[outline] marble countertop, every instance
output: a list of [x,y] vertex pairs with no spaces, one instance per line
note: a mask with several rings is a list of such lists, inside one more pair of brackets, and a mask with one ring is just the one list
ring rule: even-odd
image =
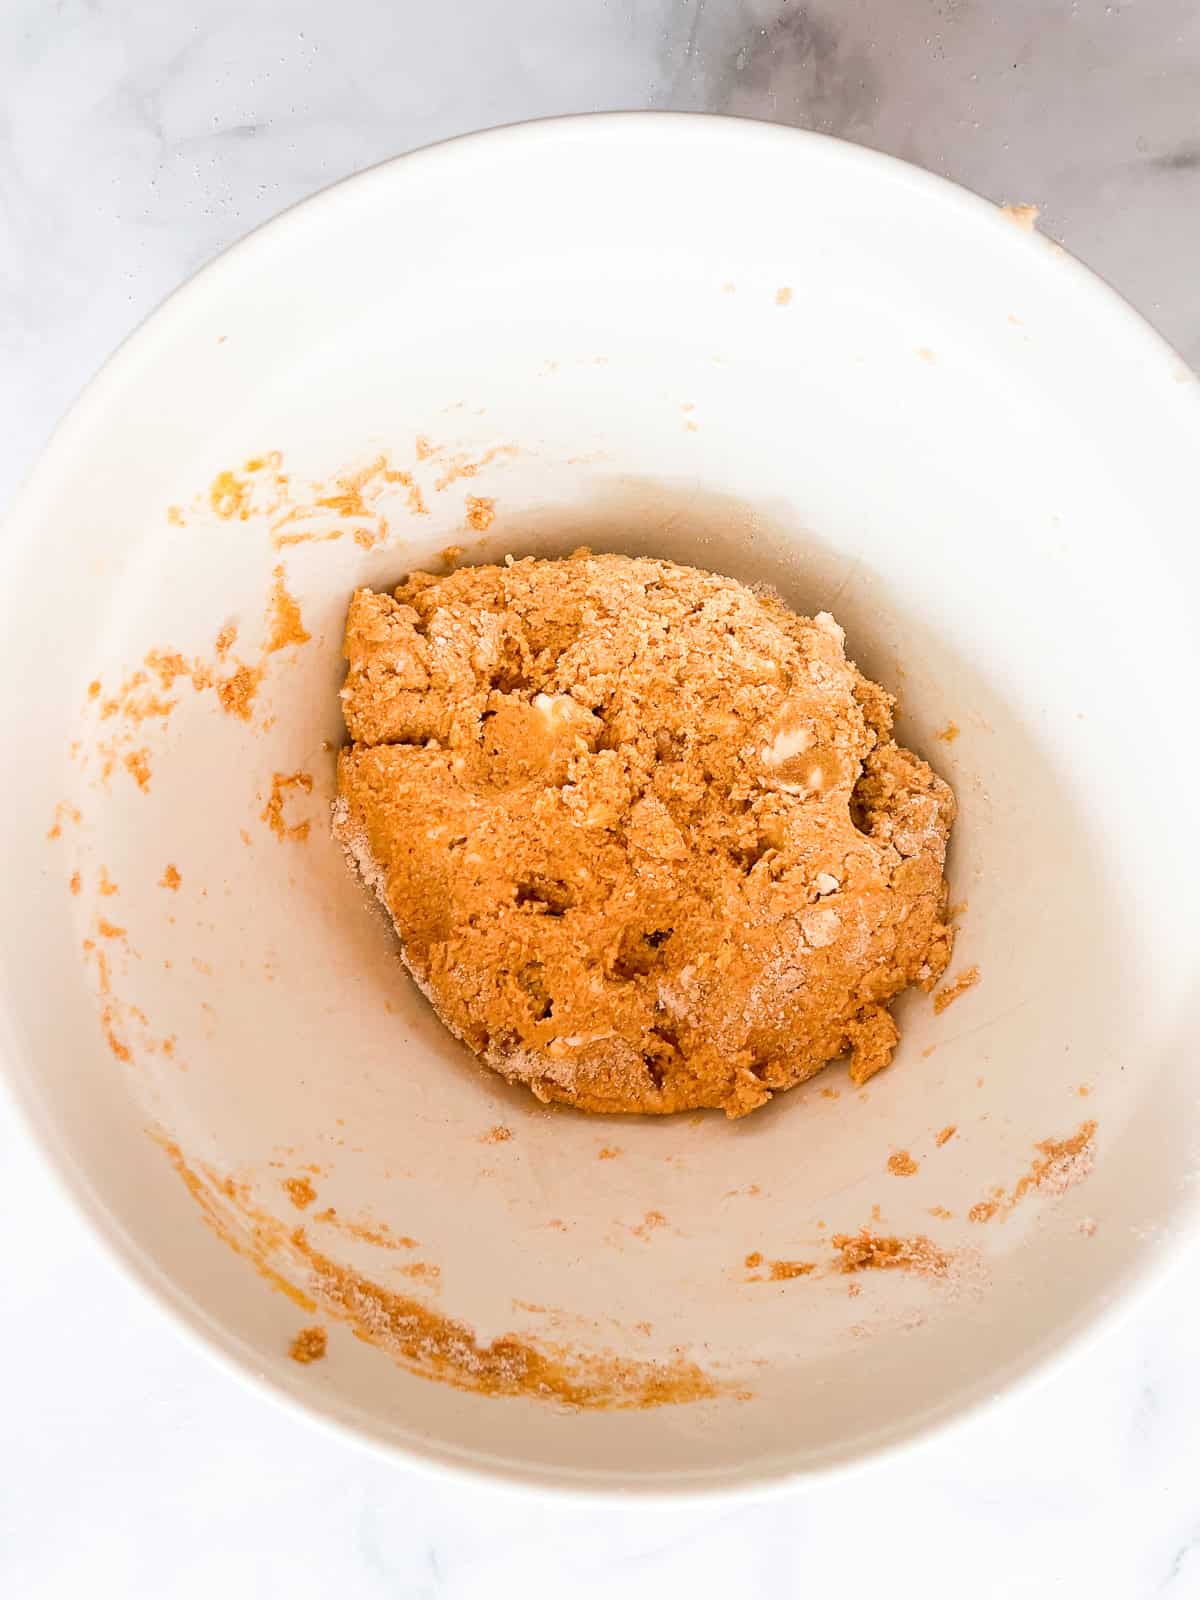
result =
[[[1200,358],[1200,12],[1190,0],[889,0],[442,0],[189,0],[6,0],[0,27],[0,502],[6,505],[61,413],[114,345],[180,281],[254,225],[339,177],[403,150],[476,127],[573,110],[650,107],[724,111],[792,122],[868,143],[951,176],[995,199],[1039,204],[1044,226],[1130,298],[1195,365]],[[1040,1384],[904,1458],[827,1486],[722,1507],[585,1507],[444,1484],[327,1437],[232,1381],[185,1341],[98,1253],[8,1116],[0,1111],[0,1213],[6,1218],[0,1409],[0,1591],[16,1596],[284,1597],[642,1595],[920,1594],[924,1597],[1200,1596],[1200,1374],[1195,1359],[1200,1250],[1112,1334]]]

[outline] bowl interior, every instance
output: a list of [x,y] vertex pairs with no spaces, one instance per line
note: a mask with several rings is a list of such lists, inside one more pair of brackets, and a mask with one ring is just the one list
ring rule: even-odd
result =
[[[319,1413],[427,1458],[548,1482],[663,1488],[746,1482],[862,1456],[988,1394],[1081,1328],[1195,1216],[1195,858],[1176,841],[1191,774],[1190,461],[1197,446],[1195,384],[1129,310],[1052,246],[971,197],[874,155],[777,128],[640,116],[549,125],[469,140],[370,172],[276,221],[176,295],[115,359],[64,427],[15,514],[6,545],[5,729],[21,764],[4,845],[10,911],[1,931],[8,1063],[19,1093],[107,1237],[214,1345]],[[408,571],[582,545],[669,557],[775,585],[799,610],[832,609],[860,666],[902,696],[901,735],[953,783],[961,800],[949,876],[962,923],[951,976],[977,965],[980,981],[940,1013],[921,995],[901,1001],[897,1060],[860,1093],[838,1065],[750,1118],[595,1119],[542,1106],[483,1071],[443,1031],[399,965],[392,937],[328,837],[345,603],[356,584],[388,585]],[[849,1271],[845,1235],[902,1240],[899,1269]],[[299,1329],[326,1326],[328,1355],[305,1366],[288,1357]]]

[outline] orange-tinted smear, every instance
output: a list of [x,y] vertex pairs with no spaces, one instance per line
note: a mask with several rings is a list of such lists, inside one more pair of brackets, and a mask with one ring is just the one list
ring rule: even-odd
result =
[[223,471],[214,478],[207,493],[208,507],[224,521],[247,521],[253,516],[276,513],[286,501],[289,491],[289,476],[282,471],[282,455],[274,451],[248,458],[240,469]]
[[961,729],[952,719],[941,729],[936,732],[935,737],[943,742],[952,743],[960,736]]
[[[265,620],[265,637],[258,664],[239,664],[231,676],[223,680],[214,678],[210,669],[196,661],[192,676],[194,687],[201,681],[214,688],[224,711],[246,721],[251,719],[255,699],[265,674],[267,660],[272,655],[291,646],[302,646],[311,640],[311,635],[304,627],[299,604],[287,589],[285,568],[278,564],[273,570],[273,580]],[[217,637],[217,653],[223,660],[229,649],[221,643],[232,635],[228,624]]]
[[[178,701],[166,699],[151,686],[147,671],[139,669],[126,676],[115,693],[101,701],[99,709],[100,720],[108,720],[118,716],[130,723],[138,723],[153,719],[164,720],[170,716]],[[89,700],[97,698],[92,694],[94,684],[89,686]]]
[[245,1259],[276,1289],[308,1313],[317,1309],[315,1300],[272,1267],[265,1258],[268,1250],[281,1246],[288,1236],[283,1224],[264,1215],[255,1219],[250,1236],[244,1238],[220,1200],[233,1201],[238,1197],[232,1185],[227,1188],[208,1173],[203,1177],[187,1164],[178,1144],[153,1130],[150,1135],[160,1144],[178,1175],[199,1207],[203,1218],[223,1242]]
[[769,1277],[774,1281],[782,1281],[811,1275],[816,1269],[816,1262],[811,1262],[784,1260],[772,1260],[770,1264]]
[[938,1132],[935,1138],[935,1144],[939,1147],[944,1146],[954,1135],[956,1131],[956,1125],[947,1125]]
[[106,945],[121,944],[128,954],[137,954],[129,950],[126,929],[100,916],[95,921],[95,936],[86,938],[81,942],[85,960],[95,962],[101,1032],[111,1053],[118,1061],[127,1064],[135,1060],[130,1041],[136,1031],[138,1048],[152,1055],[161,1052],[166,1057],[174,1057],[177,1042],[174,1036],[155,1038],[150,1035],[148,1018],[140,1007],[119,997],[114,991],[112,963]]
[[400,1265],[395,1270],[405,1276],[418,1280],[434,1283],[441,1277],[440,1269],[437,1265],[421,1261]]
[[[371,507],[387,485],[399,485],[407,489],[410,509],[422,513],[426,509],[418,487],[409,473],[393,467],[387,452],[382,452],[365,467],[336,476],[333,488],[315,496],[314,504],[317,509],[336,511],[341,516],[366,518],[371,515]],[[382,526],[382,534],[386,536],[386,522]]]
[[[252,1205],[244,1188],[205,1169],[193,1170],[174,1141],[157,1136],[179,1177],[218,1236],[249,1261],[270,1283],[310,1313],[318,1308],[347,1322],[360,1339],[381,1349],[413,1374],[486,1396],[519,1395],[590,1409],[645,1408],[714,1398],[723,1390],[703,1369],[681,1358],[659,1364],[607,1354],[589,1354],[558,1345],[543,1347],[513,1333],[482,1343],[469,1326],[345,1267],[314,1247],[303,1228],[291,1228]],[[281,1255],[306,1276],[306,1289],[299,1289],[267,1259],[270,1254]]]
[[662,1213],[656,1210],[648,1210],[641,1223],[631,1227],[630,1231],[637,1237],[644,1239],[648,1238],[657,1229],[667,1224],[667,1219]]
[[[311,634],[304,628],[298,603],[288,591],[285,584],[285,571],[282,565],[277,565],[273,570],[273,583],[268,614],[268,634],[263,654],[269,655],[291,645],[302,645],[310,641]],[[218,640],[218,654],[221,645]]]
[[491,448],[474,460],[464,454],[458,454],[452,457],[434,484],[435,492],[441,492],[457,481],[475,476],[481,468],[502,457],[511,458],[517,454],[516,447],[509,445],[502,445]]
[[335,1229],[355,1239],[381,1248],[410,1250],[418,1247],[418,1241],[411,1236],[393,1233],[385,1223],[369,1224],[342,1217],[332,1206],[313,1214],[313,1221]]
[[1065,1139],[1046,1139],[1035,1144],[1038,1154],[1029,1171],[1021,1177],[1010,1192],[998,1186],[989,1199],[972,1206],[967,1216],[974,1222],[986,1222],[999,1215],[1003,1218],[1029,1193],[1036,1190],[1052,1193],[1060,1193],[1085,1177],[1091,1170],[1096,1121],[1089,1120],[1082,1123],[1073,1136]]
[[[85,938],[82,945],[85,956],[94,960],[97,968],[98,993],[101,1002],[99,1016],[101,1030],[110,1051],[117,1060],[128,1064],[132,1059],[132,1053],[123,1035],[124,1027],[123,1009],[112,993],[111,966],[107,953],[91,938]],[[116,928],[110,936],[119,937],[124,931]]]
[[513,1138],[512,1130],[504,1125],[496,1125],[486,1133],[480,1136],[480,1142],[487,1144],[496,1144],[509,1141]]
[[150,752],[143,746],[141,750],[127,750],[121,759],[125,770],[145,795],[150,786]]
[[236,517],[244,521],[250,517],[250,485],[229,470],[219,473],[210,486],[209,497],[212,510],[221,518],[227,520]]
[[260,817],[280,840],[290,839],[299,842],[306,840],[309,834],[311,825],[308,819],[288,826],[284,818],[284,809],[289,791],[295,790],[309,795],[313,787],[313,780],[310,774],[300,771],[287,775],[276,772],[273,776],[271,794]]
[[64,819],[78,825],[81,821],[81,814],[77,808],[67,802],[59,802],[55,808],[52,824],[48,831],[46,836],[48,840],[56,840],[62,837]]
[[211,685],[207,670],[198,663],[189,663],[180,653],[160,650],[150,650],[144,658],[146,668],[157,677],[164,691],[170,691],[179,677],[186,677],[191,680],[193,689],[199,692]]
[[174,863],[169,863],[165,869],[162,878],[158,881],[160,886],[176,892],[182,884],[182,877]]
[[120,1021],[115,1003],[107,1001],[101,1008],[100,1016],[102,1031],[110,1051],[118,1061],[127,1064],[132,1061],[132,1054],[129,1047],[116,1031]]
[[933,1277],[945,1277],[954,1258],[923,1235],[904,1237],[876,1235],[864,1227],[856,1235],[835,1234],[831,1241],[840,1256],[837,1268],[846,1274],[866,1270],[902,1270]]
[[[335,542],[342,538],[346,530],[340,527],[321,533],[306,531],[301,532],[293,531],[288,532],[277,531],[272,534],[272,544],[277,549],[283,549],[290,546],[310,543]],[[282,528],[287,526],[289,518],[285,518],[278,526]],[[289,516],[299,516],[298,512],[289,514]]]
[[[179,679],[186,679],[197,695],[212,690],[224,712],[250,722],[269,656],[290,646],[302,646],[312,638],[303,625],[299,604],[286,588],[284,567],[276,566],[266,612],[263,643],[257,663],[237,662],[223,676],[214,664],[198,657],[190,660],[178,652],[154,649],[146,653],[142,668],[126,677],[116,694],[100,704],[100,720],[120,719],[127,731],[108,747],[101,777],[106,780],[115,766],[118,749],[132,728],[151,717],[166,721],[180,702],[177,697],[166,699]],[[122,760],[141,788],[149,786],[148,752],[144,750],[126,753]],[[237,626],[227,622],[216,635],[215,652],[218,662],[225,663],[237,637]]]
[[959,974],[953,981],[939,989],[933,996],[933,1006],[935,1014],[941,1014],[962,995],[977,984],[980,980],[981,974],[978,965],[972,965]]
[[[332,542],[350,532],[356,542],[367,550],[385,542],[390,532],[386,516],[376,508],[377,502],[390,486],[404,489],[407,508],[414,515],[429,514],[421,490],[411,473],[394,467],[385,451],[362,468],[337,474],[330,482],[312,482],[304,492],[289,494],[271,523],[271,540],[276,548],[312,542]],[[359,525],[351,527],[328,527],[332,515]]]

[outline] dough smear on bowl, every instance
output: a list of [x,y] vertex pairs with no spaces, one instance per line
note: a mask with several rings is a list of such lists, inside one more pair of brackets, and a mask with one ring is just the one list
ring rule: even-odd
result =
[[943,862],[956,805],[949,786],[891,736],[893,698],[845,659],[842,628],[826,613],[804,619],[772,595],[688,566],[580,551],[570,557],[411,575],[392,595],[360,589],[351,600],[344,643],[349,669],[341,700],[351,743],[340,754],[334,831],[392,916],[407,965],[448,1027],[494,1069],[538,1095],[600,1113],[665,1113],[707,1106],[743,1115],[848,1052],[851,1078],[860,1084],[888,1063],[899,1035],[886,1004],[911,983],[930,989],[950,958]]

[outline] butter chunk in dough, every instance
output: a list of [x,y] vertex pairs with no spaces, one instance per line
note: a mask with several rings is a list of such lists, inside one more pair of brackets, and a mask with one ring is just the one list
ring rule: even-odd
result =
[[951,955],[943,865],[956,802],[931,767],[891,739],[893,699],[846,660],[842,629],[824,612],[810,620],[733,580],[671,563],[578,551],[571,557],[412,575],[391,595],[359,590],[348,611],[343,709],[351,742],[340,755],[334,831],[392,915],[407,965],[448,1027],[495,1070],[539,1096],[596,1112],[664,1113],[707,1106],[743,1115],[845,1054],[855,1083],[886,1067],[899,1036],[887,1003],[912,983],[930,990]]

